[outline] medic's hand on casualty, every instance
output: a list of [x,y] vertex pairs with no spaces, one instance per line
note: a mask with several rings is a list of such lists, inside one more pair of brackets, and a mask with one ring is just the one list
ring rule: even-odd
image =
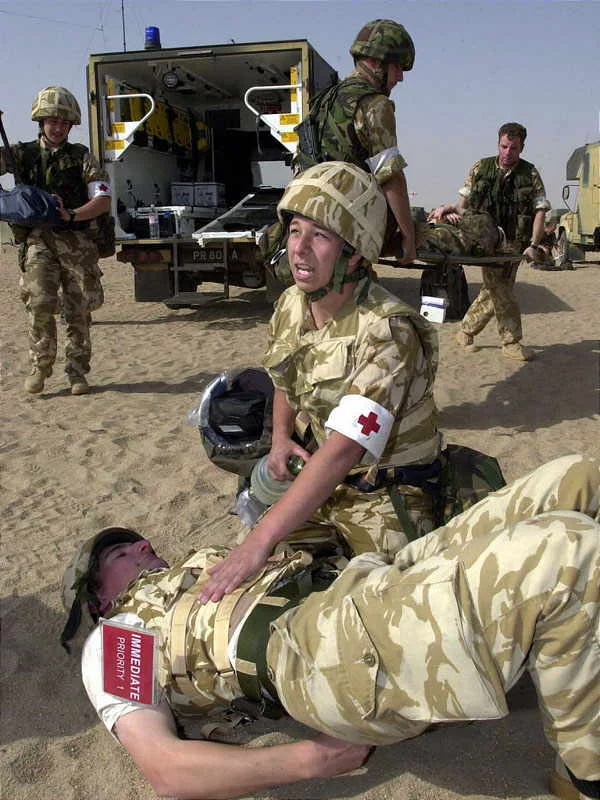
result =
[[198,601],[202,603],[212,601],[217,603],[224,595],[233,591],[245,580],[256,573],[264,566],[272,551],[272,545],[262,543],[260,534],[252,532],[241,544],[231,551],[228,557],[208,570],[210,577],[197,597]]

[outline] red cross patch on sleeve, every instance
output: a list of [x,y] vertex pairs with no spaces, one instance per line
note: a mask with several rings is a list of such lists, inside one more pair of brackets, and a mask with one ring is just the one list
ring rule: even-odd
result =
[[370,412],[367,417],[360,415],[357,421],[361,428],[362,435],[368,436],[373,432],[378,433],[381,427],[377,421],[377,414],[373,412]]

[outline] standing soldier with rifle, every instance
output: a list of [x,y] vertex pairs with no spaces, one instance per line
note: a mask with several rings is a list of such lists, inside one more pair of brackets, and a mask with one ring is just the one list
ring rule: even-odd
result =
[[83,144],[72,144],[67,141],[70,128],[81,123],[80,108],[74,96],[66,88],[51,86],[40,91],[33,101],[31,119],[39,123],[38,140],[0,149],[0,174],[13,171],[18,182],[39,188],[55,196],[62,223],[53,227],[12,225],[15,240],[23,246],[20,261],[21,271],[21,295],[29,316],[29,335],[32,370],[24,385],[25,391],[34,394],[43,391],[45,380],[51,375],[57,349],[56,314],[58,291],[62,289],[66,325],[65,368],[73,395],[87,394],[89,390],[86,376],[90,368],[91,347],[90,334],[90,312],[86,291],[90,275],[98,272],[99,251],[89,222],[109,212],[111,189],[105,172]]

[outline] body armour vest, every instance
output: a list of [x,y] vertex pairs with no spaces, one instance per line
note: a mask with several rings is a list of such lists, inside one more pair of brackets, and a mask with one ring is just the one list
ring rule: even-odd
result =
[[54,152],[41,148],[39,141],[20,143],[13,148],[18,162],[21,182],[60,196],[65,208],[74,208],[82,206],[88,201],[87,186],[84,180],[83,168],[84,158],[88,150],[84,145],[65,142]]
[[[158,681],[175,715],[196,715],[229,706],[233,700],[244,696],[237,675],[229,662],[228,647],[230,638],[245,615],[268,596],[271,588],[282,582],[295,580],[307,574],[307,556],[300,552],[291,555],[271,558],[260,572],[218,603],[199,604],[196,599],[208,569],[229,554],[227,548],[207,548],[189,555],[168,569],[143,574],[137,581],[129,585],[107,617],[124,612],[135,613],[143,622],[146,630],[158,633]],[[236,662],[237,672],[251,671],[254,666]]]
[[359,141],[354,125],[354,118],[357,106],[364,97],[375,94],[384,94],[363,78],[356,75],[352,75],[339,83],[320,92],[312,101],[307,122],[311,127],[314,145],[311,152],[307,152],[310,147],[303,147],[303,139],[301,135],[296,161],[301,170],[325,161],[342,161],[354,164],[370,172],[366,160],[370,154]]
[[[437,411],[433,397],[433,387],[439,356],[437,331],[418,312],[395,297],[377,283],[371,283],[365,296],[360,303],[349,303],[337,313],[334,326],[305,333],[306,298],[302,291],[293,286],[280,297],[273,319],[270,345],[263,364],[270,374],[276,387],[284,389],[290,403],[308,416],[312,432],[319,446],[323,445],[327,437],[325,422],[344,396],[358,390],[351,385],[360,354],[368,350],[370,341],[377,348],[376,331],[381,331],[380,322],[398,316],[409,320],[413,331],[417,334],[424,356],[424,367],[414,374],[404,403],[393,423],[386,447],[379,462],[372,469],[393,465],[406,465],[414,463],[429,463],[439,455],[440,439],[437,427]],[[356,286],[355,297],[364,294],[364,279]],[[401,358],[407,346],[404,341],[396,341]],[[389,375],[396,367],[396,363],[389,363]],[[364,464],[357,466],[356,471],[364,469]]]
[[503,174],[498,166],[496,157],[492,156],[481,160],[478,171],[475,175],[468,205],[475,211],[485,211],[491,214],[498,225],[503,228],[508,242],[515,243],[520,252],[530,241],[533,227],[534,209],[534,189],[532,177],[533,164],[521,159],[507,177],[503,179]]

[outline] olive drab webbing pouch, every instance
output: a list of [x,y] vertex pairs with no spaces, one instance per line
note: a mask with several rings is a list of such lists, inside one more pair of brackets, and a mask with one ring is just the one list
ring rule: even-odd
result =
[[115,224],[115,219],[110,213],[106,212],[94,219],[90,228],[90,235],[96,244],[100,258],[105,258],[113,256],[116,251]]
[[496,458],[466,446],[449,444],[441,454],[442,468],[440,479],[440,489],[438,525],[446,524],[450,519],[471,507],[492,492],[502,488],[506,483],[500,465]]

